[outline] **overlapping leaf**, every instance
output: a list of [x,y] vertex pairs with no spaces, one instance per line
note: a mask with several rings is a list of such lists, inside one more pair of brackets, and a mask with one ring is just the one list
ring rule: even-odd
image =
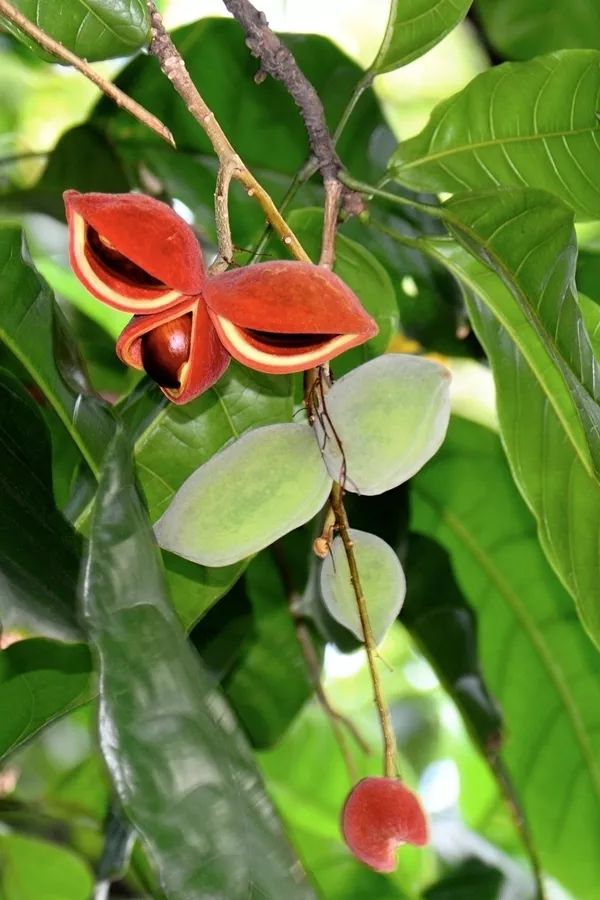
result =
[[600,52],[590,50],[572,50],[559,52],[525,63],[505,64],[482,73],[457,94],[437,106],[424,130],[418,135],[400,145],[390,161],[391,173],[401,183],[417,190],[456,192],[471,189],[507,186],[540,188],[554,193],[574,209],[579,220],[600,219],[600,186],[596,177],[600,161],[600,123],[597,116],[600,92]]
[[[41,29],[81,57],[91,61],[129,55],[147,43],[149,36],[149,16],[144,0],[61,0],[60,4],[52,0],[14,0],[14,6]],[[28,46],[48,58],[32,40],[10,24],[10,29]]]
[[369,70],[377,75],[403,66],[425,53],[446,36],[465,16],[473,0],[407,0],[391,0],[389,17],[384,37],[376,58]]
[[600,610],[596,573],[600,566],[600,491],[597,480],[589,473],[575,446],[567,436],[564,422],[555,410],[557,401],[570,402],[565,382],[551,398],[545,390],[537,366],[545,367],[544,356],[546,349],[534,337],[530,322],[501,278],[451,241],[428,239],[427,249],[454,273],[467,292],[469,314],[478,336],[485,348],[493,369],[497,390],[498,409],[503,439],[516,482],[538,523],[540,540],[550,562],[574,598],[581,619],[593,640],[600,646]]
[[552,0],[551,4],[540,0],[501,0],[478,0],[477,7],[483,27],[491,43],[503,56],[515,59],[527,59],[537,55],[564,48],[591,48],[600,49],[600,8],[594,0],[587,0],[574,4],[567,0]]
[[166,592],[163,573],[150,525],[136,491],[130,451],[120,434],[108,454],[95,509],[83,594],[85,613],[101,665],[101,700],[100,733],[102,749],[124,809],[149,849],[166,894],[174,900],[206,895],[236,900],[257,897],[308,900],[314,896],[300,875],[291,874],[295,863],[275,814],[265,794],[250,753],[221,695],[216,691],[173,614]]
[[82,644],[62,644],[58,642],[37,638],[17,642],[0,653],[0,760],[15,750],[55,719],[89,700],[93,693],[91,656],[87,646]]
[[[412,482],[413,527],[441,542],[450,552],[457,581],[478,615],[480,651],[488,684],[503,710],[507,735],[502,754],[524,808],[543,866],[581,900],[594,900],[600,875],[600,862],[596,849],[600,836],[600,687],[600,658],[573,616],[569,597],[556,579],[539,548],[534,523],[514,486],[497,436],[482,427],[456,419],[439,454]],[[515,384],[511,414],[516,417],[515,427],[524,431],[524,442],[536,442],[535,408],[527,404],[528,394]],[[560,491],[561,469],[557,469],[554,502],[561,505],[566,519],[571,496]],[[507,351],[507,369],[515,365],[515,354]],[[588,525],[581,521],[578,538]],[[540,465],[533,456],[528,465]]]

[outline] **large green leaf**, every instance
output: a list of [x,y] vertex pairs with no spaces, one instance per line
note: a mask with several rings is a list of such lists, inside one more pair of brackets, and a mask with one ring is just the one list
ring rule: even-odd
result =
[[71,346],[64,321],[47,286],[31,265],[20,228],[0,226],[0,339],[25,368],[31,378],[31,383],[40,389],[70,434],[92,471],[96,472],[112,431],[112,418],[97,400],[86,395],[87,385],[81,383],[81,374]]
[[0,369],[0,534],[0,616],[6,623],[23,624],[52,636],[71,637],[79,634],[76,610],[76,587],[79,573],[80,547],[76,535],[56,508],[52,488],[50,437],[41,413],[35,403],[16,379]]
[[582,0],[574,5],[568,0],[553,0],[549,3],[543,0],[478,0],[477,7],[485,32],[491,43],[503,56],[518,59],[527,59],[540,54],[564,48],[591,48],[600,49],[600,7],[595,0]]
[[391,173],[401,183],[417,190],[458,192],[467,189],[507,186],[542,188],[556,194],[574,209],[578,218],[584,220],[600,218],[600,189],[596,175],[600,162],[600,123],[596,114],[600,89],[600,52],[588,50],[561,51],[526,63],[504,64],[480,74],[459,93],[438,105],[424,130],[417,136],[402,143],[390,160]]
[[294,860],[274,812],[264,792],[249,751],[222,696],[216,691],[188,642],[167,598],[162,568],[148,519],[134,485],[134,468],[129,448],[120,433],[111,446],[100,482],[95,509],[83,589],[84,608],[92,639],[100,658],[101,678],[100,738],[103,752],[124,808],[149,849],[166,894],[175,900],[198,896],[238,900],[254,897],[307,899],[314,896],[302,877],[293,876]]
[[[475,424],[455,419],[442,450],[414,480],[412,493],[413,527],[441,542],[449,550],[459,585],[478,614],[480,651],[490,688],[502,707],[508,733],[502,753],[523,806],[544,868],[562,882],[580,900],[596,898],[600,864],[597,848],[600,836],[600,658],[573,616],[570,600],[546,562],[538,544],[534,523],[514,486],[497,436]],[[564,508],[567,500],[556,486],[557,501]],[[528,425],[517,423],[527,433]]]
[[[60,4],[52,0],[14,0],[14,6],[45,32],[81,57],[90,61],[128,55],[142,47],[149,40],[149,17],[146,5],[142,0],[61,0]],[[30,48],[39,50],[39,46],[16,28],[10,28]]]
[[600,646],[600,612],[596,573],[600,566],[600,492],[597,480],[591,476],[565,431],[564,424],[555,411],[556,395],[550,396],[544,391],[543,380],[525,355],[522,338],[532,334],[530,323],[499,276],[451,241],[428,239],[426,250],[448,267],[462,284],[468,296],[468,308],[472,323],[490,359],[496,383],[498,408],[502,435],[515,480],[538,523],[540,541],[549,560],[574,598],[581,618],[592,639]]
[[89,700],[94,692],[91,678],[92,664],[88,646],[81,644],[64,644],[39,638],[16,642],[0,654],[0,760],[15,750],[55,719]]
[[53,843],[17,834],[1,834],[0,839],[0,895],[3,900],[43,900],[88,900],[93,892],[93,879],[91,870],[83,861],[71,851]]
[[374,74],[380,74],[403,66],[425,53],[446,36],[465,16],[473,0],[407,0],[391,0],[389,17],[384,37],[376,58],[370,69]]

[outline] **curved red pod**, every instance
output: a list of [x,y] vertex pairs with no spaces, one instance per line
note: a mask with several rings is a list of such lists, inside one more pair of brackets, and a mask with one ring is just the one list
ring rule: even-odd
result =
[[376,323],[365,311],[358,298],[344,282],[326,268],[308,263],[289,261],[274,261],[228,271],[207,280],[203,292],[212,320],[222,342],[234,358],[251,368],[268,373],[287,373],[303,371],[332,359],[346,350],[363,343],[375,335],[378,329]]
[[428,842],[428,830],[426,818],[418,799],[399,779],[383,777],[367,777],[356,784],[347,798],[342,814],[342,830],[344,838],[353,855],[368,866],[379,872],[390,872],[396,869],[396,849],[407,842],[421,847]]
[[191,401],[213,385],[225,371],[230,361],[230,356],[222,345],[210,320],[205,306],[197,296],[185,300],[173,307],[150,316],[144,315],[133,317],[119,337],[116,348],[118,356],[126,365],[145,371],[159,386],[168,399],[178,405]]
[[139,314],[153,313],[179,302],[183,296],[201,293],[206,278],[201,250],[193,231],[167,204],[141,194],[124,194],[80,193],[71,189],[64,194],[69,230],[69,250],[71,266],[79,279],[93,295],[114,308]]

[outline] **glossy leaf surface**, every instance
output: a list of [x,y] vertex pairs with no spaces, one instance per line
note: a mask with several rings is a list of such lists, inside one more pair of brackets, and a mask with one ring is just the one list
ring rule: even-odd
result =
[[100,661],[102,679],[100,729],[102,749],[123,806],[151,854],[165,893],[176,900],[209,894],[233,900],[256,896],[310,900],[314,895],[304,883],[291,875],[294,862],[272,807],[266,797],[248,749],[221,695],[216,691],[174,615],[167,596],[161,564],[148,519],[134,485],[134,473],[129,448],[119,434],[106,460],[95,510],[83,591],[85,614]]
[[457,192],[462,190],[507,186],[540,188],[556,194],[574,210],[578,219],[587,220],[600,218],[600,188],[595,177],[600,161],[600,124],[596,115],[597,98],[600,87],[600,52],[588,50],[560,51],[526,63],[500,65],[478,76],[460,92],[437,106],[427,125],[419,135],[402,143],[393,156],[390,165],[393,176],[403,184],[416,190]]
[[[14,6],[43,30],[79,56],[91,61],[129,55],[141,48],[149,40],[149,16],[143,0],[63,0],[58,4],[52,0],[15,0]],[[16,29],[10,28],[30,47],[40,52],[37,44]]]
[[[372,632],[376,643],[380,643],[400,612],[406,592],[406,579],[397,556],[388,544],[373,534],[350,528],[349,533],[352,541],[363,593],[365,598]],[[334,618],[351,631],[360,641],[365,640],[342,538],[338,536],[333,541],[329,555],[323,561],[320,578],[321,593],[327,609]]]
[[222,566],[238,561],[267,546],[279,537],[307,521],[321,509],[330,490],[331,481],[323,464],[312,429],[308,425],[285,423],[253,430],[201,466],[183,485],[155,528],[161,547],[204,565]]
[[370,68],[375,73],[380,74],[403,66],[427,52],[448,34],[465,16],[473,0],[404,0],[391,0],[389,19],[381,46],[374,62]]
[[406,481],[427,462],[443,441],[449,417],[449,371],[437,363],[415,356],[393,353],[375,359],[354,370],[335,383],[325,398],[327,415],[333,424],[335,436],[326,416],[316,421],[316,431],[319,435],[324,460],[333,479],[343,481],[348,490],[364,494],[380,494]]
[[594,0],[587,0],[573,5],[567,0],[553,0],[552,4],[540,0],[504,0],[500,3],[495,0],[478,0],[477,6],[482,24],[489,39],[495,48],[507,58],[524,59],[563,48],[591,48],[600,49],[600,8]]
[[89,700],[93,696],[92,662],[89,650],[85,644],[64,644],[44,639],[33,638],[14,643],[0,653],[0,760],[18,748],[51,722]]
[[[520,339],[530,334],[528,321],[517,309],[511,294],[498,276],[451,241],[430,241],[427,248],[452,271],[466,290],[470,319],[490,358],[497,388],[497,399],[501,430],[515,480],[538,523],[540,542],[550,562],[574,598],[581,619],[593,640],[600,646],[600,617],[595,572],[600,564],[598,537],[600,533],[600,493],[596,480],[590,476],[566,435],[564,426],[520,346]],[[504,317],[502,310],[510,312],[511,324]]]
[[549,567],[538,545],[534,522],[514,486],[497,436],[480,426],[455,419],[440,455],[412,482],[413,527],[441,542],[449,551],[458,583],[478,615],[480,651],[489,687],[502,708],[507,728],[503,757],[523,806],[543,866],[581,900],[593,900],[598,878],[599,859],[595,849],[600,836],[599,689],[600,658],[573,616],[569,598]]
[[0,230],[0,339],[26,369],[31,379],[31,383],[40,389],[70,434],[92,471],[96,471],[112,432],[113,423],[110,414],[93,398],[86,396],[87,386],[81,383],[76,359],[68,357],[72,352],[63,319],[48,288],[31,265],[21,231],[15,227],[3,226]]
[[32,629],[51,636],[72,638],[80,634],[76,608],[76,588],[79,574],[80,544],[74,532],[56,508],[52,488],[52,468],[50,436],[39,408],[14,377],[0,370],[0,534],[0,569],[2,573],[2,589],[0,593],[0,618],[6,624],[27,625]]

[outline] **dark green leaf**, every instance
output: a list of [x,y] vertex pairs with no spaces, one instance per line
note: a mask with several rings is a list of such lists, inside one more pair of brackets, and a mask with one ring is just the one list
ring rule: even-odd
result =
[[88,647],[82,644],[64,644],[40,638],[21,641],[13,644],[0,654],[0,760],[19,747],[52,721],[89,700],[93,696],[92,663]]
[[[90,61],[99,60],[128,55],[142,47],[149,39],[149,16],[144,0],[61,0],[60,4],[51,0],[14,0],[14,6],[45,32],[81,57]],[[11,30],[28,46],[50,59],[34,42],[5,20]]]
[[83,593],[85,613],[101,665],[101,700],[100,733],[103,751],[124,808],[150,850],[166,893],[174,900],[203,895],[232,900],[254,897],[312,898],[313,894],[306,884],[292,875],[293,859],[276,816],[265,795],[250,754],[222,697],[215,690],[187,641],[168,601],[158,550],[134,484],[133,462],[123,436],[119,433],[107,457],[94,514]]
[[254,746],[267,747],[275,743],[282,735],[312,692],[306,664],[296,637],[285,589],[270,552],[265,550],[251,562],[245,576],[245,584],[252,605],[255,625],[255,634],[242,658],[225,681],[224,690],[235,711],[245,726]]
[[472,858],[462,863],[454,871],[426,890],[423,895],[423,900],[499,900],[504,879],[502,872],[478,859]]
[[463,20],[473,0],[391,0],[389,18],[382,43],[371,69],[373,73],[378,74],[398,68],[421,56],[438,43]]
[[[514,486],[497,436],[478,425],[455,419],[441,451],[412,482],[413,528],[439,541],[450,553],[457,582],[477,614],[480,653],[490,690],[503,709],[507,739],[501,755],[523,807],[544,869],[563,883],[580,900],[594,900],[600,875],[600,859],[596,851],[600,835],[600,658],[574,616],[569,597],[551,571],[539,547],[534,522]],[[565,497],[557,494],[557,500],[564,509]],[[529,424],[517,423],[528,432]]]
[[485,31],[492,44],[503,56],[518,59],[527,59],[540,54],[565,48],[591,48],[600,49],[600,8],[595,0],[586,0],[573,4],[567,0],[554,0],[550,3],[538,0],[478,0],[477,7]]
[[92,471],[96,471],[112,432],[112,418],[98,401],[86,395],[87,385],[83,383],[78,361],[74,357],[65,323],[46,285],[33,268],[29,260],[20,229],[12,227],[0,227],[0,339],[28,371],[32,384],[43,393],[69,432]]
[[83,861],[71,851],[52,843],[16,834],[0,834],[0,895],[3,900],[82,900],[89,900],[93,890],[93,880],[91,871]]
[[426,127],[419,135],[402,143],[393,156],[390,165],[393,176],[403,184],[414,189],[435,192],[508,186],[541,188],[556,194],[573,209],[580,220],[600,219],[600,188],[596,176],[600,162],[600,123],[597,116],[597,99],[600,88],[600,52],[588,50],[561,51],[527,63],[505,64],[482,73],[457,94],[437,106]]
[[56,508],[52,490],[51,454],[49,434],[41,414],[33,401],[19,383],[10,374],[0,372],[0,535],[0,569],[2,580],[2,591],[0,597],[0,615],[7,622],[27,624],[52,636],[71,637],[79,634],[76,611],[76,588],[79,570],[80,548],[78,539]]

